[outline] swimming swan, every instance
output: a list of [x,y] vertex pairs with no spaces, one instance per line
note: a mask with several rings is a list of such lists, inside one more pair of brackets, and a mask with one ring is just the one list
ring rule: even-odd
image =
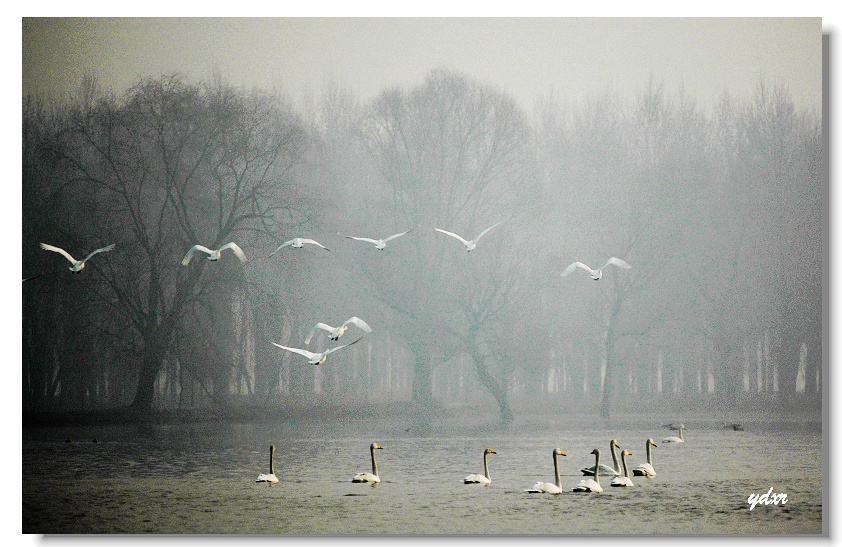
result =
[[653,466],[651,448],[652,446],[657,447],[657,445],[653,439],[649,438],[646,442],[646,446],[647,462],[641,464],[633,470],[633,475],[638,476],[657,476]]
[[503,222],[500,221],[482,231],[474,240],[466,240],[460,236],[454,233],[438,228],[434,228],[435,230],[453,237],[459,240],[466,246],[466,250],[469,252],[476,248],[476,244],[480,238],[493,228]]
[[215,261],[219,260],[222,251],[226,249],[231,249],[241,262],[246,262],[247,260],[246,256],[240,247],[235,242],[230,242],[216,250],[212,250],[201,245],[194,245],[185,255],[181,263],[184,267],[188,264],[196,251],[200,251],[210,255],[206,258],[211,261]]
[[684,424],[680,423],[678,431],[679,431],[679,437],[673,436],[662,439],[662,443],[684,443],[683,432],[686,428]]
[[571,264],[562,272],[561,277],[564,277],[573,272],[578,267],[588,271],[593,280],[598,280],[602,278],[603,274],[603,269],[612,264],[616,265],[625,269],[631,269],[630,265],[621,259],[615,257],[611,257],[599,268],[595,270],[581,262],[575,262]]
[[[616,453],[614,448],[621,448],[617,440],[613,439],[610,442],[610,450],[614,466],[613,468],[604,464],[600,464],[600,472],[609,475],[619,476],[621,472]],[[585,476],[594,476],[594,465],[580,470]]]
[[278,479],[274,473],[273,461],[275,448],[274,445],[270,445],[269,474],[259,474],[255,482],[259,483],[261,482],[265,482],[270,484],[270,486],[275,483],[279,482]]
[[115,246],[115,244],[111,244],[105,247],[94,250],[82,260],[76,260],[67,252],[61,248],[50,245],[44,243],[40,243],[40,247],[45,250],[57,252],[63,255],[67,260],[71,262],[72,266],[69,268],[72,273],[78,273],[85,267],[85,263],[95,255],[102,252],[106,252],[112,250]]
[[468,484],[480,484],[487,485],[491,483],[488,466],[488,461],[487,459],[489,454],[496,454],[496,451],[492,448],[486,448],[483,455],[484,475],[476,474],[470,474],[463,479],[463,483]]
[[560,480],[558,461],[558,456],[566,456],[565,452],[561,448],[557,448],[552,451],[555,483],[537,482],[529,489],[524,490],[529,493],[537,493],[560,494],[562,493],[562,486]]
[[375,455],[375,450],[383,448],[378,443],[372,443],[370,446],[372,469],[372,473],[364,472],[356,473],[351,480],[351,482],[358,483],[380,483],[381,481]]
[[634,485],[629,476],[629,472],[626,457],[633,454],[628,450],[623,450],[621,453],[621,458],[623,469],[624,475],[615,477],[612,479],[611,484],[612,487],[633,487]]
[[329,249],[318,242],[312,239],[302,238],[297,237],[283,243],[271,253],[270,253],[269,257],[273,256],[276,253],[281,249],[288,246],[292,246],[294,248],[302,248],[306,244],[312,244],[320,247],[328,251],[331,251]]
[[345,321],[340,327],[330,327],[332,326],[320,322],[316,324],[310,332],[305,340],[305,345],[308,345],[319,328],[329,333],[329,340],[336,341],[343,336],[351,324],[355,325],[367,333],[371,333],[372,330],[368,324],[360,318],[353,316]]
[[376,240],[371,238],[350,236],[339,233],[338,235],[354,240],[368,242],[373,243],[378,250],[384,250],[387,242],[402,236],[412,231],[412,229],[406,231],[392,235],[384,239],[378,239]]
[[603,492],[603,489],[599,483],[600,455],[599,449],[595,449],[590,453],[595,455],[596,460],[594,465],[595,471],[593,478],[589,478],[583,479],[573,488],[573,492],[595,492],[593,493]]
[[360,341],[363,338],[361,337],[350,343],[327,349],[323,352],[317,353],[312,352],[302,349],[294,348],[281,345],[274,342],[270,342],[274,345],[278,347],[301,355],[308,358],[310,364],[317,365],[323,364],[329,354],[343,348],[354,344]]

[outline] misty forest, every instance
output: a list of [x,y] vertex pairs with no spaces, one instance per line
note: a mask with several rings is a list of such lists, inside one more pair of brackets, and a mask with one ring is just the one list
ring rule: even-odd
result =
[[[702,109],[690,92],[670,93],[656,76],[643,77],[633,100],[606,91],[572,107],[561,97],[544,96],[529,112],[505,92],[461,72],[436,68],[415,84],[390,87],[365,102],[334,81],[298,106],[281,90],[242,89],[217,76],[198,82],[179,75],[142,79],[118,96],[87,75],[69,101],[57,105],[32,96],[23,97],[22,284],[22,383],[24,411],[229,412],[276,412],[286,408],[377,405],[408,409],[420,421],[456,408],[479,408],[489,422],[510,424],[520,410],[548,405],[608,416],[628,410],[678,405],[703,409],[821,406],[824,176],[822,112],[797,109],[787,88],[759,81],[750,99],[723,93],[714,108]],[[184,255],[196,244],[216,249],[234,241],[248,258],[244,263],[226,248],[215,262],[199,251],[183,266]],[[304,342],[319,321],[335,327],[354,315],[371,327],[370,334],[353,324],[338,341],[321,329]],[[59,247],[77,259],[113,243],[114,249],[94,255],[77,274],[62,254],[40,248],[40,242]],[[356,340],[313,367],[307,358],[273,344],[317,352]],[[560,275],[574,261],[597,268],[614,256],[632,267],[607,266],[598,281],[582,268]],[[493,226],[471,249],[439,228],[471,239]],[[381,248],[353,237],[380,239],[404,232]],[[278,246],[297,237],[314,239],[317,244]]]

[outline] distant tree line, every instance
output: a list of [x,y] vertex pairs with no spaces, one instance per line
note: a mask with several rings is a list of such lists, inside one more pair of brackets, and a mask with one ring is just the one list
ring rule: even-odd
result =
[[[492,397],[504,422],[512,421],[514,402],[528,399],[594,401],[607,417],[617,404],[693,396],[710,402],[732,402],[762,397],[783,401],[821,398],[824,196],[822,113],[797,110],[787,90],[760,82],[752,99],[740,101],[724,93],[715,111],[706,113],[687,95],[670,96],[653,76],[631,104],[607,93],[572,109],[546,97],[529,116],[508,94],[464,74],[438,68],[416,86],[388,88],[366,103],[338,84],[327,83],[321,99],[297,110],[283,93],[239,89],[220,79],[195,83],[179,75],[142,80],[119,97],[105,92],[88,76],[68,104],[52,105],[30,96],[23,99],[23,277],[38,276],[23,283],[23,401],[25,410],[266,406],[291,401],[412,401],[421,410]],[[375,330],[360,343],[335,353],[318,368],[270,343],[300,347],[315,322],[338,324],[354,314],[365,319]],[[185,267],[180,260],[194,243],[213,248],[235,240],[250,259],[244,265],[229,255],[213,263],[198,255]],[[40,241],[80,254],[116,242],[114,251],[97,255],[78,276],[59,255],[39,249]],[[560,272],[575,260],[597,267],[611,256],[622,257],[633,269],[610,269],[595,283],[581,270],[561,279]],[[434,226],[472,237],[500,221],[471,253]],[[269,258],[281,242],[300,236],[316,238],[331,250],[286,248]],[[343,235],[378,238],[412,229],[381,251]],[[331,342],[319,335],[310,345],[321,350]]]

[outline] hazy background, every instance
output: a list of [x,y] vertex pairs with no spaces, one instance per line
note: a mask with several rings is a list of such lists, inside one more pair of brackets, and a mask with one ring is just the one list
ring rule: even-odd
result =
[[703,106],[709,106],[726,90],[740,98],[750,95],[759,79],[788,87],[797,106],[821,106],[820,19],[781,20],[680,18],[375,18],[155,19],[25,19],[23,26],[23,93],[37,92],[61,100],[74,90],[86,70],[93,71],[103,85],[119,93],[141,77],[180,72],[195,80],[217,73],[238,86],[282,87],[297,100],[321,90],[326,79],[333,79],[367,100],[387,86],[419,83],[428,69],[443,67],[464,71],[511,94],[529,111],[537,96],[552,93],[560,100],[574,102],[609,90],[629,96],[640,90],[649,72],[665,82],[670,93],[684,87]]

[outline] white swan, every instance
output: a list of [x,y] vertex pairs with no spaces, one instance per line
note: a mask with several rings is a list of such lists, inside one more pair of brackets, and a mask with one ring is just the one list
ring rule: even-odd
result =
[[402,236],[412,231],[412,229],[406,231],[392,235],[384,239],[375,239],[364,237],[358,237],[350,236],[339,233],[338,235],[354,240],[368,242],[373,243],[378,250],[384,250],[387,242]]
[[564,277],[573,272],[578,267],[588,271],[593,280],[598,280],[602,278],[603,274],[603,269],[612,264],[627,269],[631,269],[630,265],[621,259],[615,257],[611,257],[599,268],[595,270],[581,262],[575,262],[571,264],[562,272],[561,277]]
[[469,252],[476,248],[476,244],[480,238],[493,228],[503,222],[500,221],[482,231],[474,240],[466,240],[462,237],[454,233],[438,228],[434,228],[435,230],[453,237],[459,240],[466,246],[466,250]]
[[381,481],[375,455],[375,450],[383,448],[378,443],[372,443],[370,446],[372,469],[372,473],[364,472],[357,473],[352,477],[351,482],[358,483],[380,483]]
[[327,331],[329,334],[329,340],[336,341],[343,336],[351,324],[355,325],[367,333],[371,333],[372,330],[368,324],[360,318],[353,316],[345,321],[341,326],[335,327],[319,322],[312,329],[305,340],[305,345],[309,344],[316,332],[320,329]]
[[661,441],[664,443],[684,443],[683,432],[686,429],[685,424],[681,423],[678,428],[679,434],[677,437],[673,436],[665,438]]
[[[614,466],[613,468],[605,464],[600,464],[600,472],[609,475],[619,476],[621,472],[616,453],[614,448],[621,448],[617,440],[613,439],[610,442],[610,450]],[[585,476],[594,476],[594,465],[580,470]]]
[[307,350],[289,347],[278,344],[274,342],[270,342],[274,345],[278,347],[301,355],[308,358],[310,364],[317,365],[323,364],[329,354],[343,348],[354,344],[360,341],[363,338],[361,337],[356,340],[347,344],[342,345],[327,349],[323,352],[317,353],[311,352]]
[[105,247],[94,250],[83,259],[79,260],[74,259],[70,254],[61,248],[50,245],[44,243],[40,243],[40,247],[45,250],[53,251],[61,254],[73,265],[69,268],[72,273],[78,273],[85,267],[85,263],[95,255],[102,252],[106,252],[112,250],[115,246],[115,244],[111,244]]
[[633,475],[638,476],[657,476],[652,463],[652,454],[651,450],[652,446],[657,447],[657,445],[653,439],[649,438],[646,442],[646,448],[647,462],[641,464],[633,470]]
[[328,251],[331,251],[327,247],[312,239],[297,237],[283,243],[271,253],[270,253],[269,257],[273,256],[276,253],[281,249],[288,246],[292,246],[294,248],[302,248],[306,244],[312,244],[320,247]]
[[629,476],[628,463],[627,465],[626,457],[633,454],[628,450],[624,450],[620,453],[623,469],[623,476],[617,476],[612,479],[611,484],[612,487],[633,487],[634,485],[632,481]]
[[560,494],[562,493],[562,486],[560,480],[558,461],[558,456],[566,456],[565,452],[561,448],[557,448],[552,451],[555,483],[537,482],[529,489],[524,490],[529,493],[537,493]]
[[188,265],[193,256],[196,251],[200,251],[210,255],[206,258],[211,261],[215,261],[220,260],[221,252],[226,249],[231,249],[241,262],[246,262],[247,258],[241,248],[235,242],[231,242],[224,245],[217,250],[213,250],[198,244],[191,247],[184,257],[181,263],[184,266]]
[[596,493],[604,491],[599,482],[600,456],[600,449],[594,449],[590,454],[594,454],[596,459],[594,467],[595,471],[593,478],[587,478],[583,479],[573,488],[573,492],[591,492]]
[[483,455],[484,475],[476,474],[470,474],[463,479],[463,483],[468,484],[480,484],[487,485],[491,483],[488,465],[488,454],[496,454],[496,451],[492,448],[486,448]]
[[269,485],[279,482],[278,479],[274,473],[273,461],[275,448],[274,445],[270,445],[269,474],[259,474],[255,482],[265,482],[271,484]]

